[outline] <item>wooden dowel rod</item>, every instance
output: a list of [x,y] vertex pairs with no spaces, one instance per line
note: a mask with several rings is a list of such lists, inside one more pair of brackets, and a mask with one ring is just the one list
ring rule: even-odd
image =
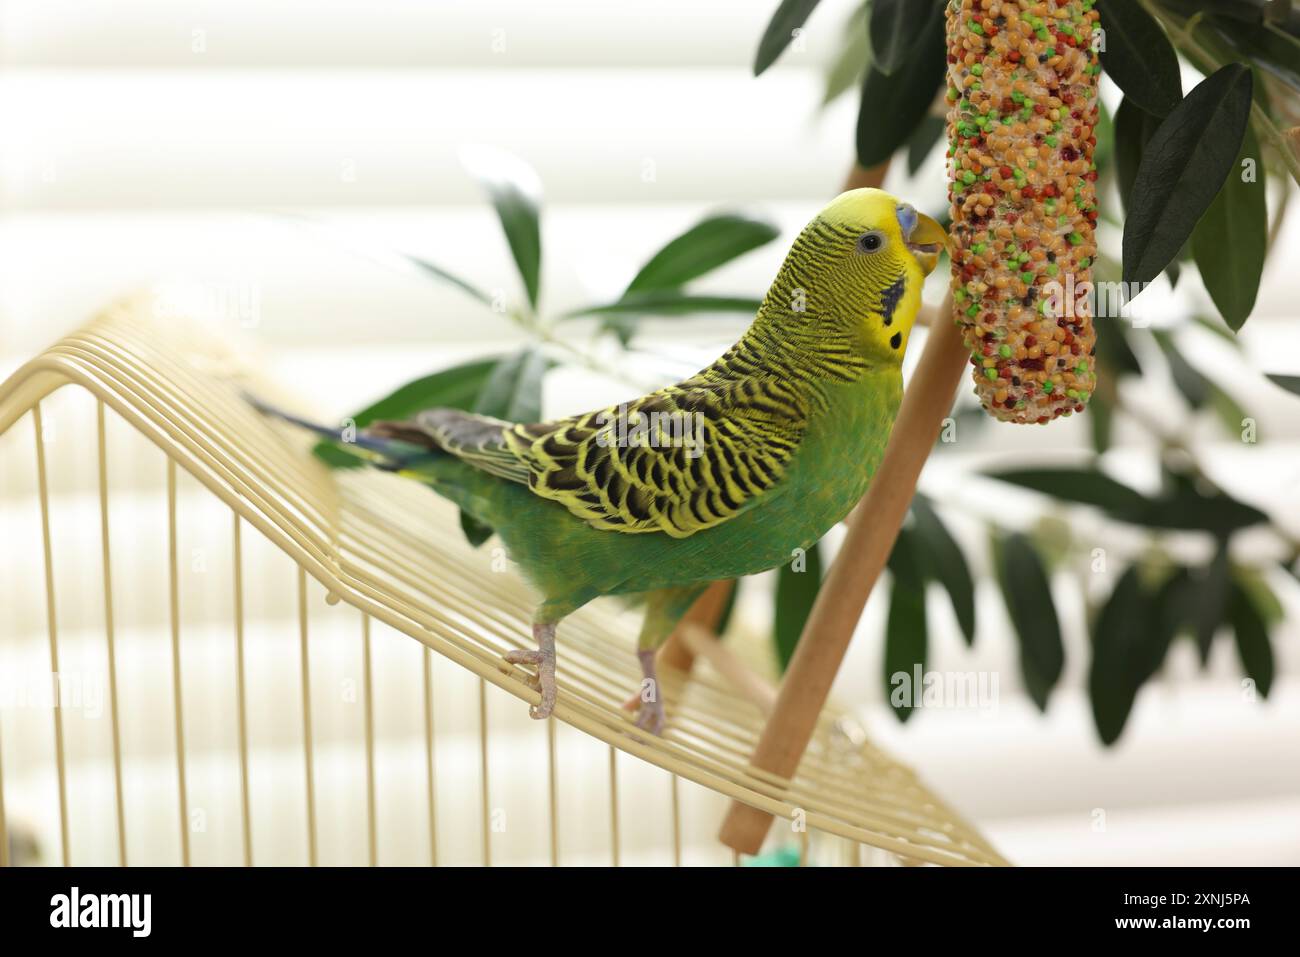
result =
[[[952,404],[953,397],[969,355],[953,322],[940,320],[930,333],[918,366],[909,383],[885,455],[862,502],[850,518],[848,533],[819,593],[783,681],[774,707],[751,759],[751,765],[787,779],[793,778],[814,730],[867,599],[889,555],[915,491],[918,477]],[[734,800],[720,832],[722,843],[743,854],[757,854],[772,823],[772,815]],[[949,296],[940,310],[940,316],[951,316],[952,304]]]

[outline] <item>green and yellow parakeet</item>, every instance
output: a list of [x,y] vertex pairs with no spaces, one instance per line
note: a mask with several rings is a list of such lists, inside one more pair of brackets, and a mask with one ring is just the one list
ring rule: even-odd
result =
[[[901,363],[921,300],[921,287],[947,240],[942,227],[882,190],[859,189],[843,193],[801,231],[748,330],[722,357],[690,378],[619,406],[539,424],[517,424],[458,410],[430,409],[405,422],[375,422],[342,447],[428,486],[497,531],[509,555],[543,597],[532,619],[537,649],[512,651],[506,661],[535,666],[540,702],[529,710],[534,719],[550,716],[556,699],[555,627],[566,616],[600,595],[645,595],[646,611],[637,652],[645,679],[637,725],[659,734],[665,717],[655,675],[654,654],[708,583],[765,571],[790,561],[795,550],[812,546],[862,498],[886,446],[902,395]],[[340,433],[258,405],[265,410],[341,442]]]

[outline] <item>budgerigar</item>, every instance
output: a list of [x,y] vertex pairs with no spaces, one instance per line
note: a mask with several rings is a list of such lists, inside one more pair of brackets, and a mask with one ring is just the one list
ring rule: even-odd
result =
[[[510,651],[506,661],[535,667],[531,683],[540,696],[531,717],[547,718],[556,702],[556,626],[565,617],[599,596],[644,594],[647,608],[636,651],[645,680],[637,725],[658,734],[665,712],[655,672],[655,653],[708,583],[769,570],[791,560],[797,549],[809,547],[845,516],[865,492],[889,439],[902,394],[901,363],[919,306],[922,285],[947,241],[941,225],[883,191],[859,188],[838,196],[800,232],[745,335],[717,361],[684,381],[612,408],[549,422],[517,424],[453,409],[429,409],[404,422],[372,422],[349,445],[376,464],[426,484],[496,531],[512,560],[542,595],[532,620],[537,649]],[[260,406],[264,409],[339,441],[339,433]]]

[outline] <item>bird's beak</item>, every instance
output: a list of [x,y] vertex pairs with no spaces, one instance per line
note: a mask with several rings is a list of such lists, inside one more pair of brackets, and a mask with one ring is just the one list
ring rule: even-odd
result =
[[907,246],[926,275],[932,272],[937,265],[940,254],[947,246],[948,238],[944,229],[937,221],[923,214],[916,213],[916,225],[907,238]]

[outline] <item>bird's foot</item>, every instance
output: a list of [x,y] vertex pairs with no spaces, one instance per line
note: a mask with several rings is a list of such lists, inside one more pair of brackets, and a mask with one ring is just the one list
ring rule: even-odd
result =
[[665,721],[665,711],[662,701],[657,698],[651,701],[643,701],[640,706],[636,720],[636,726],[657,736],[662,734]]
[[655,667],[655,650],[644,650],[637,652],[642,669],[643,679],[639,690],[624,703],[625,710],[637,710],[636,726],[657,736],[661,734],[665,723],[665,711]]
[[515,649],[504,655],[504,660],[511,664],[530,664],[536,668],[536,674],[527,681],[531,687],[540,693],[541,699],[538,705],[530,706],[529,713],[533,719],[542,720],[550,717],[555,704],[557,693],[555,674],[555,664],[556,660],[554,642],[555,624],[533,625],[534,636],[538,642],[538,650]]

